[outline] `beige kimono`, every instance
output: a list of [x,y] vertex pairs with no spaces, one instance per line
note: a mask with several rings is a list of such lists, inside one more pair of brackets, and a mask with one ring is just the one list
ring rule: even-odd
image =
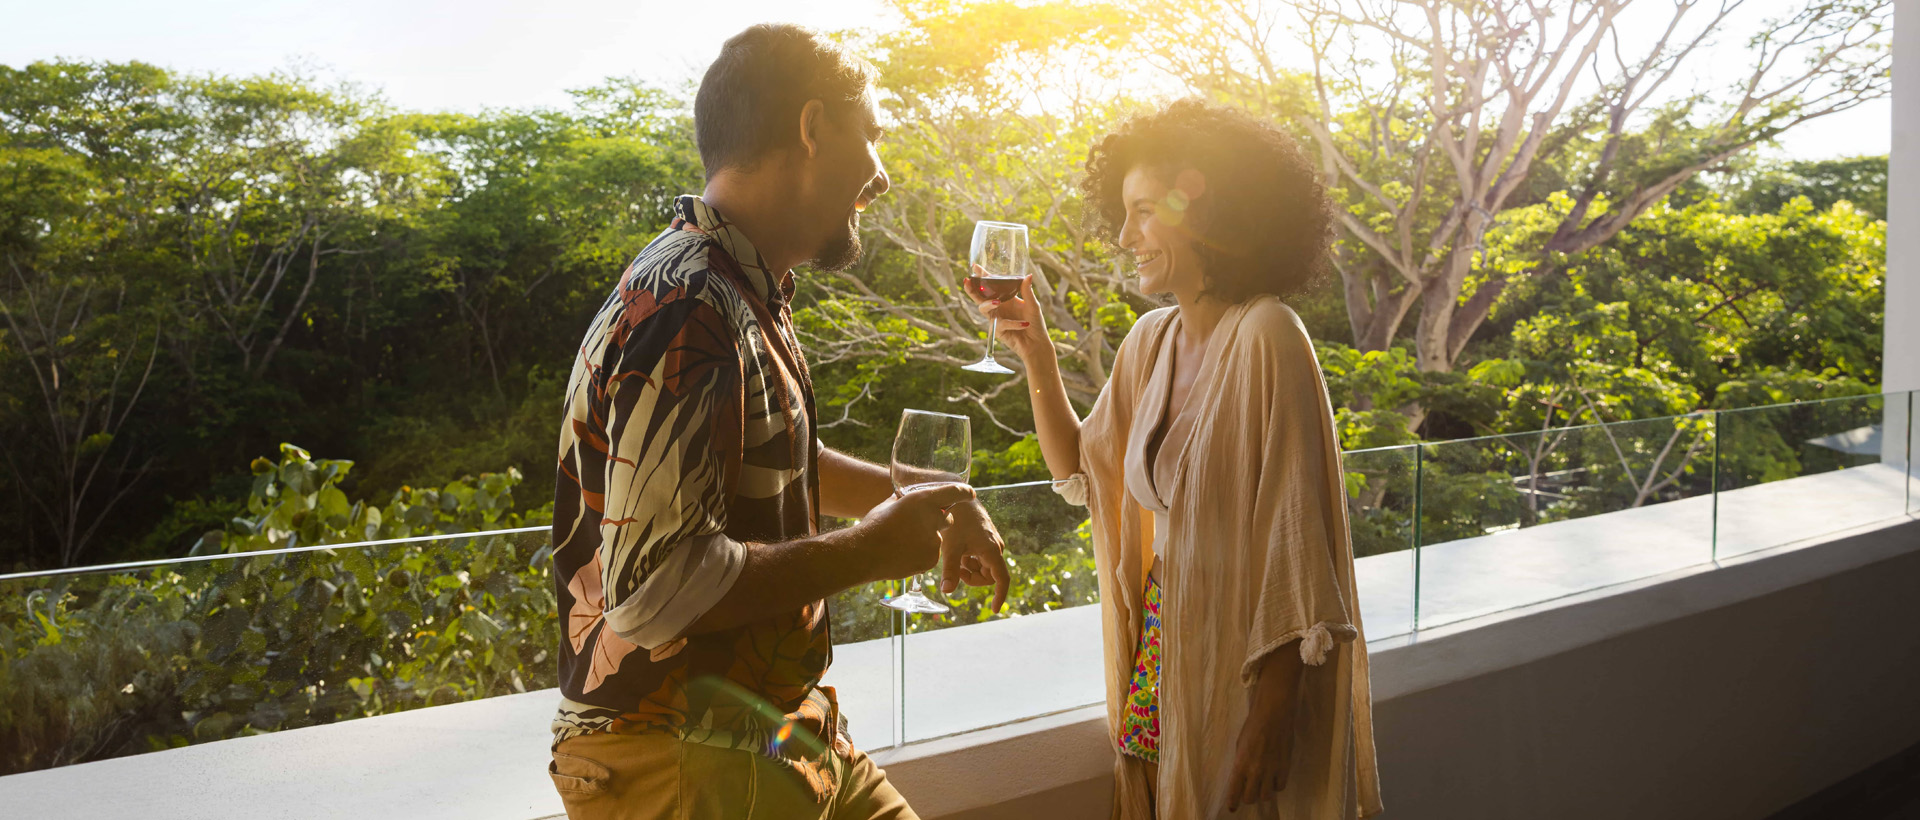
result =
[[[1271,650],[1299,651],[1309,668],[1302,688],[1290,779],[1280,797],[1230,816],[1311,820],[1364,817],[1381,811],[1371,721],[1367,658],[1357,603],[1342,472],[1326,389],[1303,324],[1278,298],[1262,296],[1230,309],[1213,335],[1189,400],[1196,420],[1177,457],[1170,484],[1159,493],[1169,503],[1167,555],[1163,556],[1161,728],[1157,785],[1148,783],[1146,763],[1122,753],[1116,768],[1116,817],[1133,820],[1156,816],[1162,820],[1200,820],[1225,816],[1235,747],[1261,660]],[[1127,490],[1123,460],[1131,437],[1151,435],[1164,405],[1169,369],[1153,367],[1165,333],[1178,324],[1177,307],[1143,315],[1121,346],[1111,380],[1082,427],[1081,453],[1102,597],[1106,690],[1110,726],[1120,725],[1142,622],[1141,605],[1155,524]]]

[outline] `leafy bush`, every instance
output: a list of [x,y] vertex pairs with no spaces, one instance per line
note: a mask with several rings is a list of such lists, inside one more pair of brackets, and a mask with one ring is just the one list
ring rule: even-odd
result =
[[279,463],[260,457],[250,465],[255,478],[247,504],[248,517],[235,517],[226,530],[206,533],[192,554],[253,551],[297,546],[404,538],[421,535],[516,528],[528,523],[543,524],[551,521],[551,504],[525,514],[514,512],[513,488],[523,480],[519,470],[510,466],[505,472],[463,477],[436,489],[401,486],[385,506],[350,501],[338,484],[348,476],[354,461],[312,458],[306,450],[291,444],[282,444]]
[[[550,652],[556,618],[546,531],[380,545],[249,555],[214,555],[139,571],[17,580],[0,588],[0,773],[9,773],[549,687],[556,683]],[[202,551],[236,553],[272,548],[516,527],[526,519],[510,511],[517,470],[456,481],[439,488],[402,488],[385,507],[347,500],[336,485],[352,464],[313,458],[296,446],[284,445],[281,462],[255,461],[256,480],[246,516],[202,540]]]

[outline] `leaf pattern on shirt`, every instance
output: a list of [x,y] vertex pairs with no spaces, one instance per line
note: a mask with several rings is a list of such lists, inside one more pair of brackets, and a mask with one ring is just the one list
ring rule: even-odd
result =
[[[798,760],[769,741],[783,722],[824,737],[837,708],[818,685],[832,655],[824,601],[734,629],[689,636],[645,653],[612,631],[603,613],[641,590],[661,562],[691,537],[722,534],[740,543],[783,542],[815,532],[817,517],[812,384],[790,323],[791,281],[770,275],[746,238],[696,197],[681,197],[673,224],[634,259],[587,330],[574,364],[560,436],[552,552],[562,619],[559,662],[563,702],[553,725],[557,741],[584,733],[661,731],[781,756],[819,790],[831,788],[824,759]],[[713,687],[688,685],[695,680],[723,681],[742,697],[715,697]]]

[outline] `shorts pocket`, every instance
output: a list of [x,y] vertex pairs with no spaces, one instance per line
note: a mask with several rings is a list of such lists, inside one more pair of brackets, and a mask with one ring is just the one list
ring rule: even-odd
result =
[[555,751],[549,767],[549,773],[557,790],[564,794],[597,795],[607,792],[612,772],[604,765],[594,760],[576,755]]

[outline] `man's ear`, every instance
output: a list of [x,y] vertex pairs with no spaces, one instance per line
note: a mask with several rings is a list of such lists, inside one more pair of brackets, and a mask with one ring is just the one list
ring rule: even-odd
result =
[[805,103],[800,113],[799,122],[801,143],[806,156],[810,159],[818,157],[820,132],[824,125],[824,105],[818,98]]

